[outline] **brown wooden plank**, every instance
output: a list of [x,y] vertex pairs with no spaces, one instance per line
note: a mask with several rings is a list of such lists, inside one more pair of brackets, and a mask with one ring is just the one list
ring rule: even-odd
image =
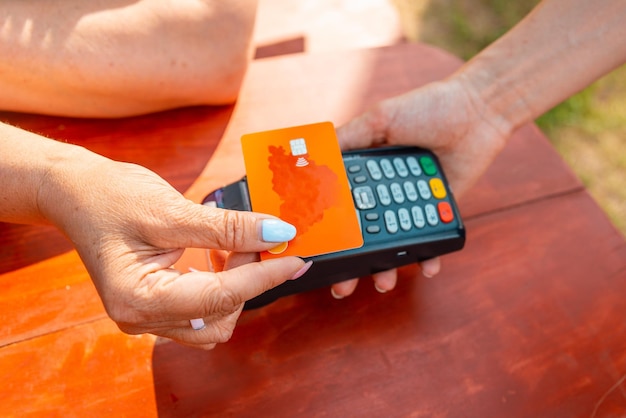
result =
[[7,417],[43,416],[50,417],[134,417],[155,416],[155,398],[152,386],[151,367],[151,354],[155,341],[153,336],[129,336],[121,333],[112,321],[105,319],[4,347],[0,349],[0,374],[4,387],[0,394],[0,416]]
[[75,250],[11,272],[0,275],[0,324],[0,347],[20,341],[67,328],[77,324],[103,318],[106,316],[102,303],[88,274]]
[[381,296],[364,282],[352,297],[335,302],[325,289],[283,299],[270,306],[244,315],[231,342],[207,354],[173,344],[155,346],[153,364],[159,416],[193,415],[210,416],[426,416],[589,417],[599,401],[600,414],[617,405],[624,411],[626,400],[616,394],[605,404],[600,400],[626,372],[626,357],[623,352],[626,308],[622,298],[626,290],[626,243],[584,191],[537,202],[470,220],[467,225],[472,237],[464,251],[445,257],[443,273],[435,279],[414,277],[415,271],[407,268],[397,290]]
[[421,278],[413,268],[404,269],[397,290],[381,296],[364,282],[353,296],[341,301],[333,300],[325,289],[285,298],[264,309],[244,313],[231,341],[208,353],[170,343],[156,343],[151,336],[133,337],[122,334],[108,318],[0,348],[0,376],[6,385],[0,396],[0,415],[117,416],[426,416],[589,417],[597,404],[598,416],[626,407],[626,400],[610,388],[626,374],[626,358],[623,354],[626,307],[621,299],[626,289],[626,244],[586,192],[577,192],[470,219],[468,227],[474,237],[465,250],[445,257],[443,274],[435,279]]
[[132,162],[148,167],[163,177],[180,191],[185,191],[207,163],[224,132],[232,114],[233,106],[213,107],[198,106],[133,117],[116,119],[83,119],[0,112],[0,120],[33,132],[39,133],[51,138],[80,145],[113,159]]
[[528,124],[522,127],[513,135],[502,152],[475,185],[459,202],[460,210],[465,218],[481,215],[492,211],[510,207],[530,201],[577,190],[582,190],[584,186],[550,144],[544,135],[536,126]]

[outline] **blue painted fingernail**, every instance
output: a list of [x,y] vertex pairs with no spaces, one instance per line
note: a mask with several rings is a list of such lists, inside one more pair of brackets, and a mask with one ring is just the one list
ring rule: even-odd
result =
[[296,229],[293,225],[278,219],[264,219],[262,222],[261,233],[263,242],[275,242],[280,243],[292,240],[296,234]]

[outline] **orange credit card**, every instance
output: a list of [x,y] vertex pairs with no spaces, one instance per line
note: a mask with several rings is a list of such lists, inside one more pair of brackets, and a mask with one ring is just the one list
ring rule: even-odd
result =
[[340,149],[333,124],[329,122],[312,124],[244,135],[241,139],[252,211],[274,215],[296,227],[297,233],[294,239],[267,252],[261,253],[261,259],[290,255],[308,257],[356,248],[363,246],[363,239]]

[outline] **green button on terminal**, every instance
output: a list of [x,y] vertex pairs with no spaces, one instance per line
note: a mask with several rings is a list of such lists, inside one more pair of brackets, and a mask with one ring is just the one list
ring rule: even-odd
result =
[[438,171],[437,170],[436,164],[434,162],[430,157],[426,156],[422,156],[419,160],[421,166],[423,170],[427,175],[431,176],[436,175]]

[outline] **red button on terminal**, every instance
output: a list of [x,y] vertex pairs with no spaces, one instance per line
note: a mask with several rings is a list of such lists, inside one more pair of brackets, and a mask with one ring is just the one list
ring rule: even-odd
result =
[[454,219],[454,215],[451,207],[449,203],[444,201],[445,202],[442,202],[438,203],[437,208],[438,208],[439,216],[442,222],[447,223],[451,223]]

